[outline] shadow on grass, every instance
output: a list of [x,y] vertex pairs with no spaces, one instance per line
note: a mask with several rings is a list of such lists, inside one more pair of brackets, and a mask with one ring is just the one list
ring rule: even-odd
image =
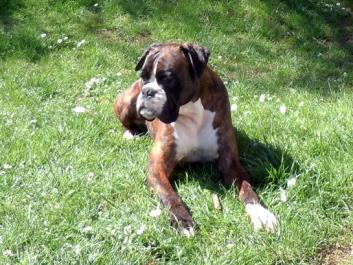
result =
[[18,57],[24,58],[29,60],[33,62],[37,61],[41,58],[49,53],[48,48],[44,46],[40,39],[38,38],[38,34],[32,28],[27,25],[19,24],[17,20],[13,16],[13,12],[20,10],[25,6],[25,2],[21,0],[4,0],[0,2],[0,59],[5,60],[7,57],[16,55]]
[[[300,170],[298,163],[294,161],[290,155],[281,149],[270,144],[263,143],[254,139],[249,138],[245,132],[234,129],[236,134],[239,151],[242,165],[245,169],[248,175],[250,182],[257,191],[265,188],[274,190],[284,185],[289,178],[298,174]],[[175,181],[174,186],[178,186],[178,184],[187,181],[186,178],[192,178],[198,182],[201,186],[203,188],[222,195],[226,190],[223,184],[222,179],[214,163],[208,163],[204,164],[200,163],[192,163],[178,167],[174,174],[175,176]]]
[[[274,54],[262,43],[250,38],[254,35],[259,36],[263,40],[270,41],[274,44],[281,43],[297,57],[301,59],[299,64],[294,66],[297,70],[295,74],[278,73],[278,77],[274,77],[273,87],[286,86],[292,82],[298,88],[313,91],[317,91],[324,95],[334,91],[340,91],[345,83],[353,84],[353,75],[343,79],[344,73],[353,73],[353,17],[352,4],[347,0],[344,5],[349,8],[343,8],[343,4],[330,3],[326,4],[320,1],[314,1],[300,0],[296,1],[282,0],[255,2],[247,5],[251,8],[247,12],[241,2],[233,3],[222,2],[214,3],[207,1],[202,4],[191,3],[187,5],[173,1],[156,1],[152,4],[147,1],[118,1],[118,6],[138,24],[144,19],[163,21],[166,27],[171,27],[174,31],[187,32],[189,36],[216,49],[220,45],[230,52],[229,58],[233,57],[240,61],[249,59],[240,54],[242,49],[247,50],[251,49],[253,54],[248,56],[253,57],[260,56],[268,59],[264,68],[265,72],[272,73],[271,64],[278,64],[278,54]],[[214,28],[224,37],[220,39],[212,37]],[[249,69],[249,79],[254,78],[251,73],[259,71]],[[255,77],[255,82],[265,82],[260,77]],[[249,68],[257,68],[250,63]],[[249,35],[243,40],[244,33]],[[233,47],[238,45],[238,51]]]

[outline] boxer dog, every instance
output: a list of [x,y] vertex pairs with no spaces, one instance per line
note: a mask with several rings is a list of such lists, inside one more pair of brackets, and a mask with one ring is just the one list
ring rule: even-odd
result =
[[126,91],[119,95],[114,107],[115,113],[125,130],[124,138],[131,139],[146,127],[154,142],[148,160],[148,168],[147,183],[154,190],[165,207],[170,211],[172,223],[176,225],[185,235],[194,235],[194,222],[188,208],[173,188],[170,181],[173,171],[178,163],[215,161],[218,169],[226,186],[231,187],[234,183],[237,187],[240,199],[245,203],[245,208],[255,229],[263,227],[270,231],[274,230],[278,222],[276,218],[270,211],[263,207],[258,196],[253,189],[240,162],[236,141],[232,125],[229,99],[226,89],[222,81],[207,65],[209,54],[208,49],[194,44],[153,44],[147,48],[136,66],[135,70],[140,72],[140,78]]

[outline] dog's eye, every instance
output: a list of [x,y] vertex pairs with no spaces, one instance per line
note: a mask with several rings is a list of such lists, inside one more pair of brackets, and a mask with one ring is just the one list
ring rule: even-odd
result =
[[159,74],[158,74],[157,78],[161,81],[170,82],[173,80],[173,74],[170,72],[163,72]]

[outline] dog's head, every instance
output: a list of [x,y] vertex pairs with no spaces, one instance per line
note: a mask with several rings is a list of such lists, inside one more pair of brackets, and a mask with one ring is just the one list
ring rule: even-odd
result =
[[199,87],[199,81],[206,67],[208,61],[209,53],[208,49],[194,44],[186,44],[182,45],[176,44],[153,44],[147,48],[136,66],[136,71],[140,70],[141,83],[142,85],[141,91],[137,99],[137,111],[141,117],[150,121],[156,118],[165,123],[170,123],[176,121],[178,117],[180,107],[194,98],[198,91]]

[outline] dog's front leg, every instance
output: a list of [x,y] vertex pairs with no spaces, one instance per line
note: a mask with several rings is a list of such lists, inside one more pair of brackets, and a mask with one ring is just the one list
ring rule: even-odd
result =
[[149,157],[147,183],[156,193],[163,204],[170,212],[172,224],[176,226],[185,235],[189,236],[194,234],[194,223],[190,213],[187,207],[180,197],[173,188],[170,182],[170,177],[176,165],[176,161],[172,154],[173,154],[172,146],[169,146],[160,141],[159,137],[157,135],[152,150]]
[[253,189],[247,178],[245,171],[241,165],[235,140],[231,134],[228,134],[220,143],[219,157],[217,165],[227,187],[231,187],[234,182],[239,190],[239,197],[245,204],[245,208],[247,213],[250,217],[255,230],[259,229],[263,227],[269,231],[273,231],[278,224],[277,218],[261,204],[259,197]]

